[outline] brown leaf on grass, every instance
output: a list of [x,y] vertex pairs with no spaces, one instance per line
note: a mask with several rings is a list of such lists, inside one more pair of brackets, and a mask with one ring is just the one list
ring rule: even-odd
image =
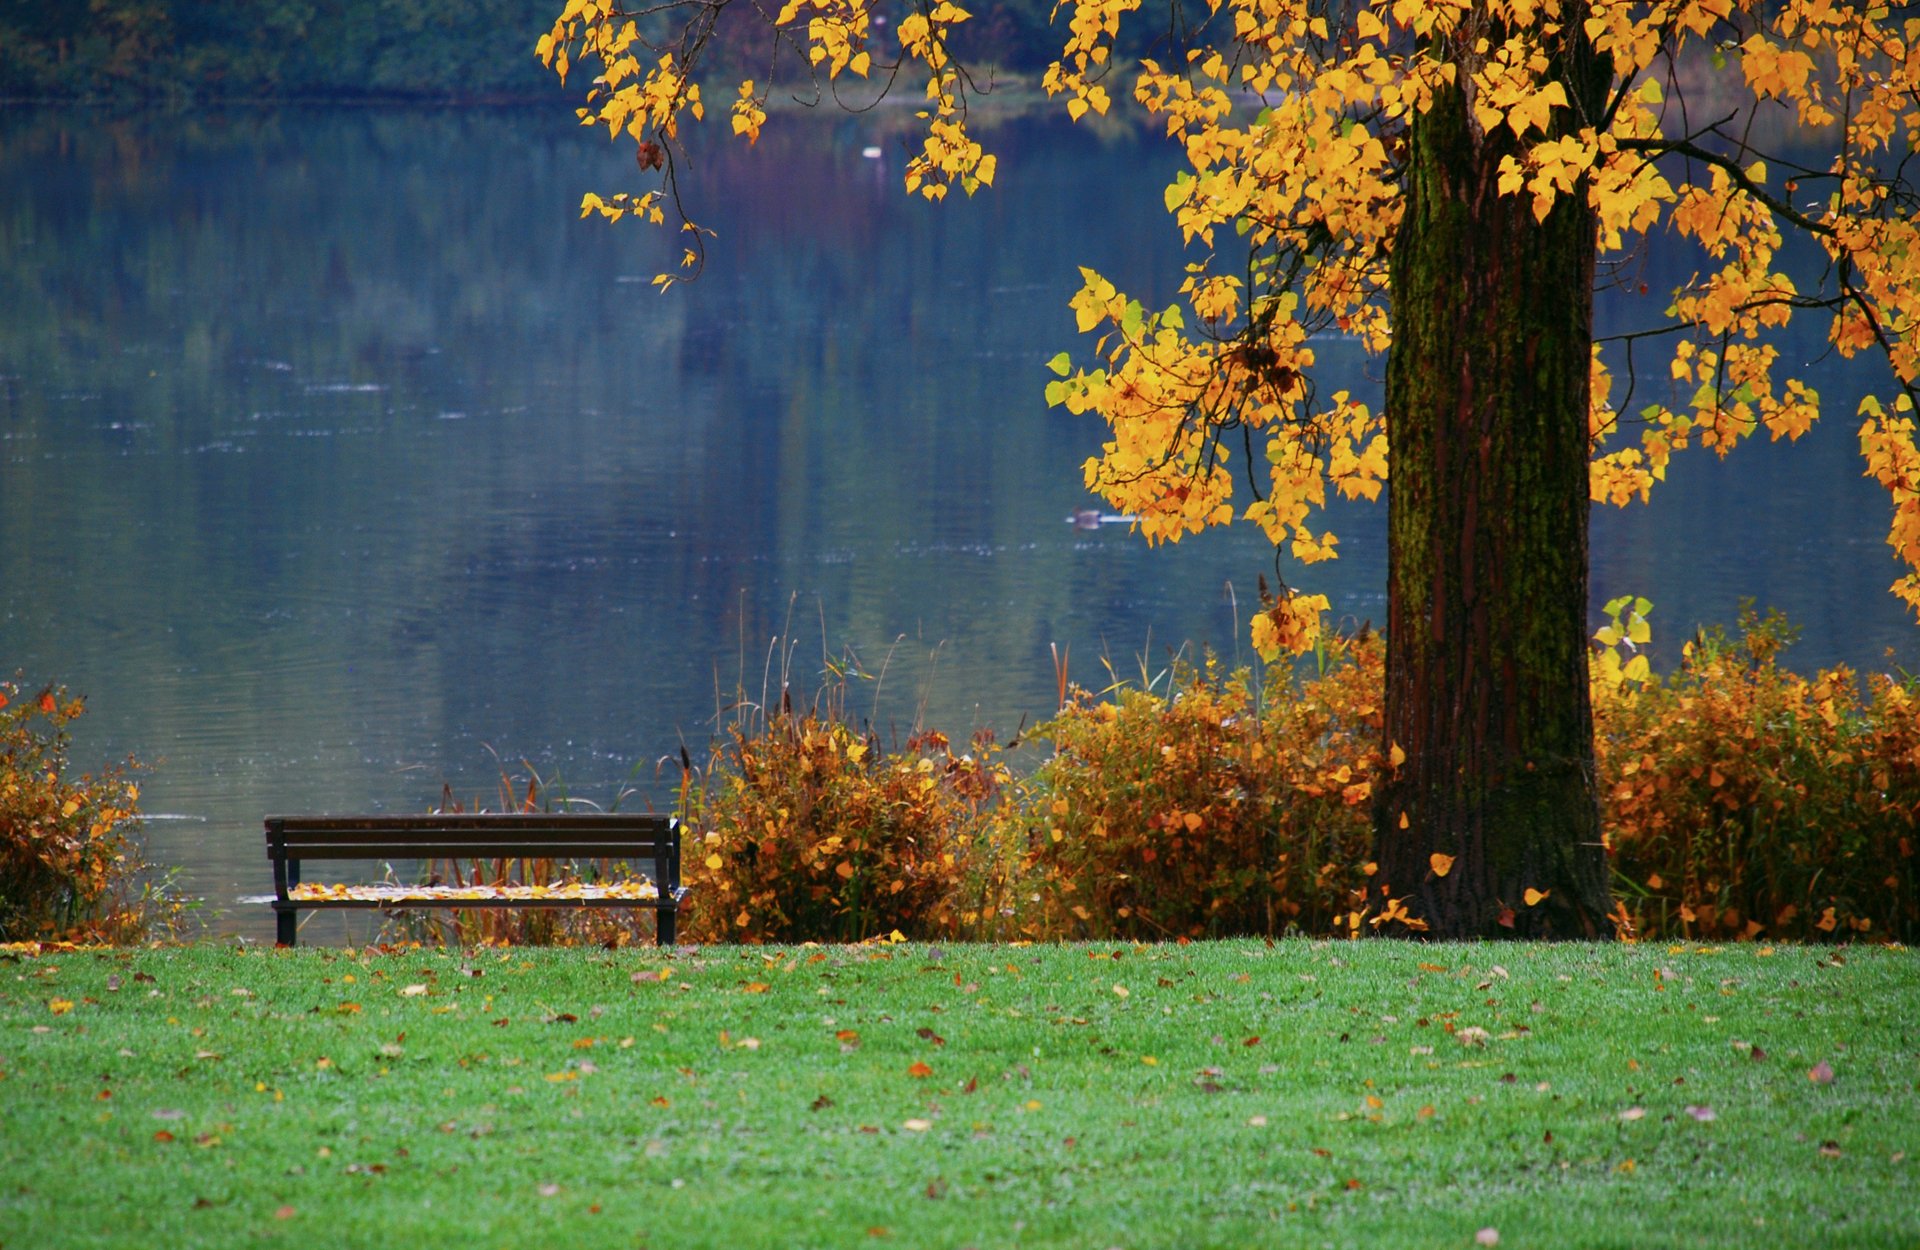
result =
[[274,1218],[278,1220],[285,1220],[293,1218],[297,1213],[295,1208],[290,1205],[282,1205],[275,1210],[274,1214]]
[[834,1105],[832,1099],[823,1093],[815,1099],[809,1106],[810,1111],[819,1111]]
[[942,1046],[946,1045],[946,1040],[929,1027],[922,1027],[916,1030],[916,1034],[922,1039],[927,1041],[936,1046]]
[[923,1079],[931,1076],[933,1072],[930,1066],[920,1061],[916,1061],[906,1070],[909,1076],[918,1079]]
[[743,987],[741,992],[749,994],[758,994],[768,992],[771,988],[769,984],[764,982],[755,981],[748,983]]
[[1831,1084],[1835,1079],[1835,1072],[1828,1062],[1823,1059],[1815,1064],[1807,1073],[1808,1079],[1816,1084],[1825,1085]]
[[1837,1141],[1829,1139],[1822,1141],[1818,1148],[1818,1152],[1821,1156],[1831,1158],[1838,1158],[1842,1156],[1842,1148]]

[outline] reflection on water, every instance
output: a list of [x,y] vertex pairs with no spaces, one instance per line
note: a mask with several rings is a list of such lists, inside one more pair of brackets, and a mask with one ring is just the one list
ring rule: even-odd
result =
[[[1065,305],[1084,263],[1163,303],[1181,262],[1159,201],[1168,155],[1130,136],[1024,122],[997,133],[1003,187],[934,209],[900,194],[897,118],[783,119],[754,153],[709,148],[691,186],[718,238],[705,278],[661,297],[645,280],[670,260],[659,236],[575,219],[579,191],[621,186],[619,153],[553,115],[478,111],[269,112],[104,121],[89,114],[14,110],[0,123],[0,495],[0,666],[89,693],[82,758],[133,753],[160,764],[145,785],[154,849],[218,907],[265,880],[258,819],[270,809],[419,809],[442,792],[491,796],[499,758],[563,778],[574,794],[605,802],[629,779],[657,804],[670,794],[653,761],[708,740],[718,687],[758,690],[769,640],[793,623],[809,685],[820,648],[855,647],[873,668],[898,643],[872,712],[884,731],[916,712],[956,735],[983,723],[1005,734],[1050,710],[1049,642],[1070,645],[1083,682],[1182,640],[1238,653],[1248,589],[1271,557],[1250,535],[1220,534],[1150,553],[1121,526],[1076,527],[1081,462],[1099,446],[1098,425],[1043,407],[1044,361],[1073,340]],[[1595,595],[1648,594],[1669,646],[1697,620],[1729,620],[1742,593],[1783,607],[1808,628],[1799,663],[1915,661],[1913,634],[1888,596],[1884,497],[1860,478],[1847,421],[1871,371],[1827,366],[1817,380],[1833,420],[1798,448],[1744,448],[1727,464],[1681,460],[1654,506],[1597,518]],[[1342,509],[1343,560],[1300,576],[1353,618],[1383,618],[1382,512]],[[1354,390],[1378,393],[1350,346],[1323,349]],[[220,927],[267,937],[265,916],[229,913]]]

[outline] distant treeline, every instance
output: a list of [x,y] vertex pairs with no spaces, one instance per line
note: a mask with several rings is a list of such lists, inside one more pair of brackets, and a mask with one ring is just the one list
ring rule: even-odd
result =
[[[436,99],[478,101],[553,96],[557,84],[532,55],[533,43],[564,6],[560,0],[103,0],[0,0],[0,99]],[[1049,28],[1052,0],[984,0],[967,6],[974,19],[955,29],[954,50],[970,67],[1026,74],[1038,72],[1058,55],[1064,32]],[[767,79],[774,46],[754,5],[729,3],[705,68]],[[893,22],[917,5],[877,4],[875,12],[895,16],[876,27],[876,53],[886,53]],[[1170,0],[1168,31],[1206,10],[1192,0]],[[788,52],[778,67],[781,81],[805,80],[805,68]],[[1120,49],[1123,54],[1166,55],[1166,38]]]

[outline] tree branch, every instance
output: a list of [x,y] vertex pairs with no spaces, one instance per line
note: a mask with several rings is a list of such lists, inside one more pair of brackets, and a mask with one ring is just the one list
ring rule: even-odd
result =
[[1752,180],[1734,159],[1699,146],[1692,141],[1655,138],[1622,138],[1617,141],[1618,150],[1641,152],[1654,159],[1663,155],[1676,154],[1699,160],[1726,171],[1741,190],[1763,204],[1777,217],[1807,232],[1826,237],[1834,237],[1836,232],[1832,227],[1808,217]]

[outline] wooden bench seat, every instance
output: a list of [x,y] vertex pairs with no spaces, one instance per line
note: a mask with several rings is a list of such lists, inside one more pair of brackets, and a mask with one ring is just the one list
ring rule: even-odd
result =
[[[274,875],[277,942],[290,947],[296,943],[299,911],[346,908],[391,910],[514,907],[617,907],[655,910],[659,945],[674,943],[678,907],[687,893],[680,883],[680,840],[678,822],[667,816],[597,813],[509,814],[269,816],[264,823]],[[385,861],[398,859],[486,863],[497,877],[506,861],[548,860],[563,866],[589,864],[588,872],[565,872],[557,882],[488,885],[314,882],[302,880],[302,863],[317,860]]]

